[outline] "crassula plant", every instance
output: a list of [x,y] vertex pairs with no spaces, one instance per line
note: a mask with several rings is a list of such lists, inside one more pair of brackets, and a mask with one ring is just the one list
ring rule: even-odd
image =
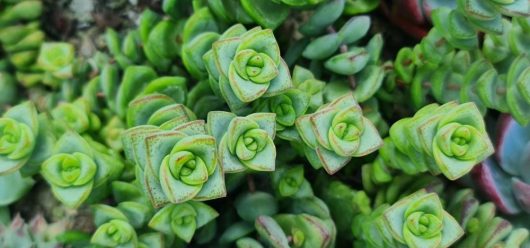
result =
[[275,169],[276,149],[273,141],[275,135],[276,115],[272,113],[258,113],[243,117],[239,117],[232,113],[226,112],[209,112],[207,122],[208,131],[215,139],[220,163],[224,171],[228,173],[242,171],[249,169],[259,171],[272,171]]
[[358,157],[366,155],[376,150],[382,145],[382,141],[376,128],[369,120],[362,115],[362,111],[352,94],[347,94],[332,102],[319,108],[315,113],[304,115],[297,118],[296,123],[297,130],[304,143],[303,148],[305,155],[313,167],[318,168],[323,168],[330,174],[335,173],[348,163],[352,157]]
[[[366,230],[362,231],[374,232],[366,236],[362,236],[367,247],[449,247],[465,233],[459,224],[443,207],[439,197],[434,193],[427,193],[424,189],[404,198],[390,206],[386,205],[382,205],[371,213],[369,219],[361,215],[356,221],[372,221],[368,226],[364,223]],[[364,222],[353,222],[359,225]],[[356,231],[354,228],[354,232],[363,233]]]
[[272,96],[277,95],[292,87],[292,83],[289,69],[281,57],[280,50],[272,30],[257,27],[247,31],[245,27],[241,25],[235,25],[230,28],[221,35],[218,41],[212,43],[212,49],[204,55],[204,61],[209,74],[210,82],[212,88],[215,92],[223,97],[232,111],[240,111],[250,102],[254,101],[262,96]]
[[215,140],[213,136],[207,135],[204,121],[191,121],[183,112],[174,112],[172,124],[177,125],[169,130],[151,125],[140,125],[126,130],[123,136],[123,144],[127,158],[135,164],[136,175],[139,179],[143,189],[154,206],[160,207],[168,203],[179,203],[194,199],[199,201],[221,197],[227,195],[224,184],[223,167],[219,166]]
[[[245,248],[334,247],[526,248],[530,246],[528,151],[530,112],[530,5],[527,0],[401,0],[238,0],[84,1],[0,0],[0,215],[0,247],[138,248],[229,247]],[[25,225],[21,218],[33,221]]]
[[429,172],[435,175],[442,174],[450,180],[455,180],[470,172],[476,164],[486,159],[494,151],[492,143],[486,131],[484,121],[479,111],[473,103],[458,104],[453,102],[442,105],[431,104],[418,111],[413,117],[401,119],[390,127],[390,137],[385,139],[385,143],[381,149],[379,157],[372,164],[364,166],[363,171],[366,183],[372,182],[379,183],[389,182],[392,178],[391,168],[399,169],[407,174],[417,174],[425,172]]

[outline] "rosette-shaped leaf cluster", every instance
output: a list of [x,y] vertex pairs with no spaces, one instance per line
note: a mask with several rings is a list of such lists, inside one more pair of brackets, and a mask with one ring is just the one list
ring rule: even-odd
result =
[[257,113],[249,115],[245,117],[241,117],[229,112],[213,111],[208,114],[207,122],[208,128],[208,132],[215,137],[220,164],[226,173],[232,173],[246,170],[248,169],[256,171],[274,171],[276,160],[276,148],[274,143],[276,119],[276,115],[272,113]]
[[313,73],[309,70],[303,67],[296,65],[293,70],[292,80],[294,88],[300,90],[306,94],[309,94],[309,104],[308,111],[313,112],[317,110],[321,106],[324,104],[324,100],[323,91],[325,87],[326,83],[320,80],[316,79]]
[[69,79],[74,76],[74,70],[75,50],[73,44],[62,42],[46,42],[41,45],[40,52],[37,59],[37,64],[44,72],[42,82],[47,85],[57,87],[61,84],[63,80]]
[[16,79],[25,86],[32,86],[42,81],[43,76],[36,64],[40,46],[45,41],[45,33],[40,29],[40,25],[38,21],[43,11],[43,3],[39,0],[32,0],[30,1],[8,1],[4,2],[0,14],[0,42],[4,51],[6,52],[9,62],[16,68]]
[[286,91],[286,92],[276,96],[262,98],[255,102],[254,109],[258,112],[271,112],[276,114],[276,130],[278,137],[287,140],[301,141],[299,137],[295,127],[295,120],[300,116],[306,113],[309,107],[310,95],[303,91],[295,88],[294,88]]
[[295,123],[296,119],[307,112],[312,112],[318,109],[323,103],[323,92],[325,83],[315,78],[311,71],[299,66],[295,66],[293,73],[293,83],[294,87],[279,95],[271,97],[263,97],[254,102],[254,109],[258,112],[271,112],[276,114],[276,131],[279,138],[290,141],[302,141],[296,130]]
[[[179,243],[174,239],[166,237],[163,233],[154,231],[147,228],[149,223],[156,211],[151,205],[145,195],[136,183],[129,183],[121,181],[113,181],[112,186],[113,196],[117,203],[115,207],[102,204],[97,204],[92,206],[95,225],[100,228],[106,223],[113,222],[112,220],[123,220],[131,226],[134,232],[129,232],[130,228],[127,226],[114,221],[114,224],[122,228],[121,233],[115,235],[113,231],[107,232],[101,231],[98,236],[92,235],[92,242],[107,247],[120,247],[120,244],[114,244],[113,242],[119,243],[122,242],[122,246],[130,245],[135,243],[134,236],[137,236],[137,246],[133,247],[146,248],[146,247],[161,248],[171,245],[178,245]],[[121,234],[127,238],[121,239]],[[127,237],[132,236],[131,240]]]
[[530,5],[528,1],[522,0],[496,1],[494,0],[458,0],[456,9],[452,9],[445,7],[435,8],[432,13],[432,19],[434,26],[446,40],[453,46],[462,49],[475,49],[478,45],[478,32],[493,33],[501,34],[505,31],[503,25],[503,15],[511,17],[526,16],[530,16]]
[[431,104],[421,109],[412,117],[402,119],[392,125],[390,129],[390,137],[385,139],[385,145],[381,148],[379,157],[371,164],[367,165],[363,169],[365,187],[369,187],[370,182],[378,184],[392,181],[392,168],[400,170],[407,174],[412,175],[427,172],[437,175],[441,173],[450,180],[455,180],[470,172],[473,167],[485,159],[494,152],[493,146],[486,131],[483,118],[474,103],[458,104],[454,102],[450,102],[443,105]]
[[101,122],[98,116],[91,111],[89,103],[83,98],[79,98],[74,102],[62,102],[58,104],[55,108],[51,110],[51,115],[53,118],[53,128],[59,133],[63,133],[67,130],[72,130],[79,134],[87,133],[87,132],[99,130],[101,127]]
[[375,126],[366,118],[362,115],[362,111],[351,93],[345,95],[322,107],[314,113],[300,116],[296,121],[296,126],[298,133],[302,139],[304,144],[304,154],[314,168],[319,168],[323,167],[327,173],[332,174],[338,171],[350,161],[352,157],[358,157],[367,155],[378,149],[383,143]]
[[[364,222],[357,222],[357,226],[365,226],[357,234],[367,247],[448,247],[457,241],[464,233],[464,231],[457,221],[443,208],[440,199],[436,193],[427,193],[423,189],[402,199],[391,206],[383,205],[371,213],[368,218],[361,218]],[[371,224],[366,222],[371,220]]]
[[206,134],[206,128],[203,120],[192,121],[185,112],[169,112],[178,114],[172,116],[171,128],[164,129],[151,125],[144,125],[136,126],[125,131],[122,137],[124,149],[127,159],[135,164],[136,170],[136,176],[153,206],[160,207],[170,203],[181,203],[190,200],[207,200],[226,196],[226,192],[222,167],[218,163],[218,156],[214,137]]
[[120,176],[124,166],[118,154],[108,150],[102,145],[88,138],[84,138],[72,131],[66,131],[55,144],[52,151],[54,153],[42,163],[41,174],[50,185],[54,196],[65,205],[72,208],[77,208],[87,200],[92,194],[95,201],[100,197],[104,197],[104,193],[110,182]]
[[33,186],[34,181],[30,176],[37,173],[41,164],[51,153],[51,148],[55,139],[54,135],[47,128],[46,117],[38,114],[34,104],[30,102],[23,102],[7,110],[0,118],[0,186],[7,190],[1,191],[0,198],[0,205],[4,206],[10,204],[19,199]]
[[263,96],[266,97],[278,95],[292,87],[292,83],[289,69],[284,61],[281,57],[279,47],[271,29],[263,29],[257,27],[247,31],[242,25],[238,24],[230,28],[222,34],[218,41],[214,42],[211,50],[204,55],[204,61],[209,74],[209,78],[212,89],[216,94],[222,96],[228,104],[231,110],[239,113],[245,106]]
[[214,209],[204,203],[198,202],[190,201],[184,203],[167,205],[158,211],[149,222],[149,227],[167,235],[176,236],[186,242],[189,243],[193,237],[197,229],[202,227],[210,222],[219,215]]
[[489,158],[474,169],[472,176],[476,184],[477,189],[485,193],[488,198],[496,204],[500,211],[507,214],[517,214],[523,212],[530,213],[530,175],[527,173],[530,165],[530,158],[528,150],[530,146],[530,128],[527,126],[521,126],[513,119],[508,116],[501,116],[498,123],[498,127],[496,135],[496,151],[495,155]]
[[2,166],[1,167],[0,174],[8,174],[16,171],[26,164],[33,154],[34,148],[36,147],[37,137],[39,130],[39,123],[37,111],[34,105],[30,102],[26,102],[9,109],[0,119],[0,157]]
[[448,212],[452,214],[459,223],[465,230],[465,236],[454,246],[459,248],[470,247],[481,247],[485,248],[496,247],[515,247],[513,248],[524,247],[523,244],[528,238],[529,234],[527,229],[521,228],[516,228],[508,221],[496,215],[494,203],[488,202],[481,204],[470,189],[462,189],[451,195],[447,208]]
[[282,167],[275,170],[271,177],[273,185],[275,189],[279,196],[284,197],[302,198],[303,197],[312,196],[313,193],[310,182],[304,177],[304,167],[301,165],[297,165],[293,167]]
[[134,227],[132,226],[131,222],[125,214],[117,208],[101,204],[93,206],[94,212],[94,223],[97,228],[91,238],[90,243],[104,247],[112,247],[129,248],[138,247],[139,243],[137,234]]

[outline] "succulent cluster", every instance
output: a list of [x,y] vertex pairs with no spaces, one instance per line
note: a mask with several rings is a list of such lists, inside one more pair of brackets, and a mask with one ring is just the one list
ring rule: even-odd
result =
[[[0,0],[0,247],[111,247],[136,248],[201,247],[390,247],[447,247],[529,247],[530,197],[529,157],[530,123],[530,5],[527,0],[384,1],[378,0],[248,0],[80,1]],[[413,47],[401,43],[394,24],[420,39]],[[379,7],[385,16],[373,13]],[[21,216],[33,220],[26,224]],[[413,13],[408,18],[398,13]]]

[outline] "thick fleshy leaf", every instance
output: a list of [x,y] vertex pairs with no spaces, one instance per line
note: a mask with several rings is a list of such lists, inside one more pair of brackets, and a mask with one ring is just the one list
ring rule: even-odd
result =
[[293,86],[289,69],[287,65],[283,59],[280,59],[280,61],[278,65],[278,74],[275,78],[270,81],[270,84],[267,90],[264,95],[265,96],[274,96],[280,94],[293,87]]
[[0,206],[6,206],[18,200],[24,196],[31,188],[35,182],[31,177],[25,177],[21,176],[20,172],[16,172],[0,176],[0,187],[6,189],[10,190],[4,190],[0,191]]
[[491,158],[484,161],[472,171],[472,175],[475,181],[483,190],[488,196],[502,212],[510,214],[518,214],[521,210],[513,196],[511,181],[510,177],[496,165],[496,163]]
[[249,16],[251,16],[254,21],[265,28],[269,28],[274,29],[278,26],[285,21],[289,14],[289,8],[283,5],[274,2],[269,0],[242,0],[241,4]]
[[290,247],[288,239],[286,235],[276,221],[272,218],[268,216],[263,215],[255,219],[255,226],[259,235],[265,239],[268,243],[274,247],[279,247],[285,248]]
[[62,187],[52,185],[52,191],[55,197],[60,201],[67,206],[71,208],[76,208],[80,206],[89,196],[92,191],[93,181],[81,186],[72,186],[64,188]]

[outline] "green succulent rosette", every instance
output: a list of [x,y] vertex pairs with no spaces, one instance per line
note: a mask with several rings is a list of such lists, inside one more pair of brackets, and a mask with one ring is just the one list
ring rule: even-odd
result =
[[105,247],[109,247],[130,248],[138,247],[138,238],[135,230],[127,220],[117,219],[112,219],[98,227],[93,235],[90,243]]
[[65,205],[72,208],[77,208],[87,200],[92,193],[104,188],[107,182],[115,179],[120,175],[124,165],[118,160],[115,157],[120,155],[103,152],[101,147],[102,145],[91,140],[83,138],[76,133],[71,131],[67,131],[62,135],[53,148],[53,155],[44,161],[40,173],[50,185],[54,196]]
[[[459,104],[451,102],[440,106],[433,104],[427,106],[418,111],[413,117],[401,119],[390,128],[390,138],[395,149],[410,160],[405,167],[410,168],[409,173],[428,171],[434,174],[443,173],[448,179],[455,180],[466,174],[477,164],[493,153],[494,149],[485,128],[484,121],[480,112],[474,103]],[[391,165],[394,160],[399,164],[396,169],[408,159],[398,160],[381,153],[387,162]],[[392,145],[384,145],[391,149]]]
[[212,207],[200,202],[189,201],[189,202],[178,204],[170,204],[159,210],[150,221],[148,225],[153,229],[170,236],[176,236],[188,243],[191,241],[197,229],[198,229],[209,223],[219,215]]
[[137,179],[154,207],[160,207],[170,203],[178,204],[190,200],[202,201],[226,196],[222,167],[218,165],[215,140],[212,136],[207,135],[204,121],[200,120],[195,121],[187,120],[185,115],[180,117],[175,117],[172,124],[181,123],[173,128],[165,130],[151,125],[142,125],[131,128],[125,131],[122,137],[123,146],[127,159],[135,164]]
[[292,78],[294,87],[302,91],[310,96],[309,102],[309,106],[308,111],[312,112],[316,111],[318,108],[324,104],[324,98],[323,93],[326,83],[315,78],[315,77],[311,71],[303,67],[296,65],[293,70]]
[[330,174],[335,173],[348,163],[352,157],[357,157],[364,156],[376,150],[382,145],[382,141],[376,128],[367,118],[363,117],[361,107],[357,104],[351,92],[322,107],[314,113],[303,115],[297,118],[296,125],[298,132],[304,143],[304,152],[313,167],[318,168],[323,167]]
[[75,49],[73,45],[69,43],[61,42],[44,42],[41,46],[38,58],[37,59],[37,64],[44,72],[43,83],[56,87],[60,86],[61,80],[69,79],[74,76],[74,71]]
[[258,112],[271,112],[276,114],[276,132],[279,137],[286,140],[290,140],[301,141],[294,125],[296,118],[306,113],[309,106],[310,95],[298,89],[293,88],[277,96],[261,98],[254,103],[254,109]]
[[246,170],[248,169],[258,171],[275,171],[276,148],[274,142],[276,119],[275,113],[257,113],[249,115],[245,117],[239,117],[232,113],[219,111],[213,111],[208,114],[207,123],[209,133],[215,137],[220,164],[226,173],[232,173]]
[[24,166],[32,156],[35,147],[37,142],[37,136],[39,133],[39,123],[37,111],[34,105],[30,102],[27,102],[14,106],[4,113],[0,119],[0,175],[3,175],[14,172]]
[[297,165],[292,167],[282,167],[275,170],[271,177],[272,182],[275,189],[279,196],[284,197],[291,197],[296,198],[309,197],[314,195],[309,181],[305,179],[304,174],[304,167],[301,165]]
[[127,221],[120,220],[112,220],[98,228],[92,239],[92,243],[93,243],[107,247],[136,247],[137,239],[136,234],[134,230]]
[[427,193],[423,190],[402,199],[391,206],[383,212],[382,217],[387,229],[396,241],[408,247],[426,247],[441,248],[448,247],[459,239],[464,233],[464,231],[457,221],[451,215],[445,211],[437,194],[433,193]]
[[223,97],[232,111],[239,111],[251,102],[263,96],[267,97],[277,95],[292,87],[292,83],[289,70],[286,64],[281,57],[279,47],[271,29],[261,29],[259,26],[248,31],[240,24],[231,27],[220,36],[219,40],[213,43],[212,49],[203,56],[204,61],[209,74],[210,82],[213,91]]
[[86,133],[86,132],[99,130],[101,127],[101,122],[98,116],[91,111],[90,105],[88,101],[84,98],[80,98],[73,102],[62,102],[58,104],[55,108],[51,110],[51,116],[53,117],[53,121],[54,129],[58,131],[59,133],[63,133],[67,130],[72,130],[80,134]]

